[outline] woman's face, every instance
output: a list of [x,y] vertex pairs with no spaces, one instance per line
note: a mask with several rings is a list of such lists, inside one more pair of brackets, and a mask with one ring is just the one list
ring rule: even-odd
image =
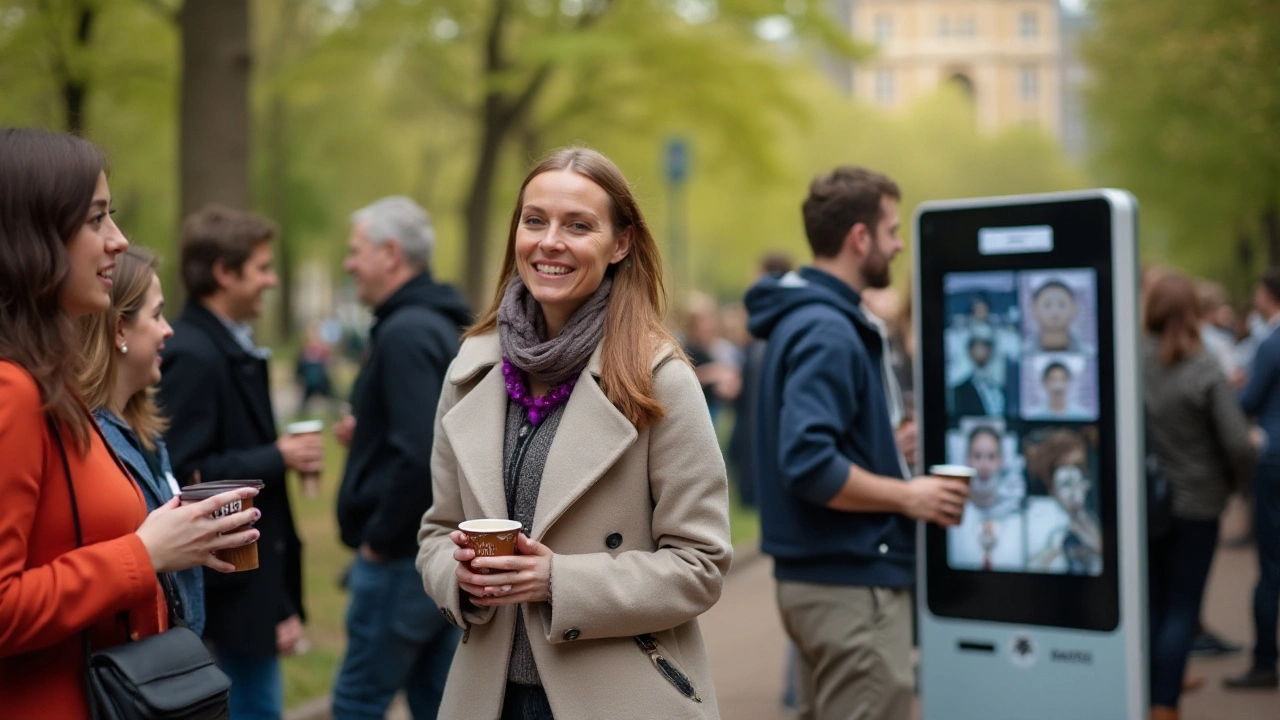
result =
[[110,193],[105,174],[99,175],[89,210],[82,226],[66,244],[69,270],[59,292],[59,302],[63,311],[74,317],[107,310],[111,306],[112,272],[115,256],[127,249],[128,242],[110,216]]
[[515,242],[516,267],[521,279],[543,310],[551,337],[557,335],[573,312],[594,293],[599,286],[609,265],[624,259],[630,250],[630,232],[616,233],[612,223],[609,195],[591,179],[570,171],[550,171],[536,176],[526,185]]
[[1072,450],[1063,456],[1061,463],[1054,469],[1052,486],[1054,497],[1068,514],[1074,514],[1083,508],[1093,483],[1086,475],[1087,468],[1085,454],[1079,450]]
[[1033,311],[1037,322],[1043,332],[1058,333],[1067,332],[1075,316],[1076,310],[1075,298],[1070,293],[1059,287],[1053,286],[1044,289],[1036,296],[1033,307]]
[[976,475],[970,483],[971,500],[976,507],[989,507],[997,500],[999,478],[1003,461],[999,441],[985,432],[974,436],[970,444],[966,460],[967,464],[976,470]]
[[160,382],[160,353],[164,347],[164,342],[174,334],[163,314],[164,300],[159,279],[153,272],[150,284],[140,308],[134,318],[128,322],[121,320],[117,340],[117,347],[127,346],[128,352],[119,357],[117,382],[124,384],[131,396]]

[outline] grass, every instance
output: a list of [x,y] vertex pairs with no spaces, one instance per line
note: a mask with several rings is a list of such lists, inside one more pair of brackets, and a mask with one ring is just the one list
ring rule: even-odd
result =
[[[319,496],[309,499],[300,492],[291,472],[290,478],[293,509],[298,532],[303,542],[304,598],[308,614],[306,634],[311,646],[306,654],[283,658],[287,708],[329,693],[345,648],[344,616],[347,598],[338,583],[353,554],[339,542],[335,514],[337,491],[347,452],[325,431],[325,469]],[[731,492],[730,517],[732,541],[736,544],[753,541],[759,534],[758,519],[753,511],[741,505],[736,492]],[[723,413],[717,423],[717,433],[725,445],[732,423],[731,414]],[[292,363],[278,355],[274,366],[292,373]],[[277,370],[276,381],[292,381]],[[334,377],[339,387],[345,387],[344,378]],[[349,375],[345,370],[334,375]]]

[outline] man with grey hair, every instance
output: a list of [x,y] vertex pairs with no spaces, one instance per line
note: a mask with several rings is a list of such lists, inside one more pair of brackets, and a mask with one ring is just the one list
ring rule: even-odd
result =
[[434,414],[447,368],[457,352],[460,330],[472,321],[469,310],[454,289],[433,282],[429,269],[436,236],[427,212],[410,199],[392,195],[354,213],[344,268],[353,278],[358,299],[375,315],[368,352],[352,391],[352,414],[341,421],[336,433],[350,448],[336,508],[342,541],[357,552],[348,577],[347,650],[333,689],[332,714],[335,720],[382,718],[395,692],[404,689],[415,719],[435,718],[458,637],[458,630],[441,614],[426,593],[414,565],[420,519],[432,502],[430,458],[433,444]]

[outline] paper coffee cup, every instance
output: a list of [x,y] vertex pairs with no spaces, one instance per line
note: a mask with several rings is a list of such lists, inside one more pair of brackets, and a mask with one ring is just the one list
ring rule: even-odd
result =
[[514,555],[517,536],[522,528],[521,523],[513,520],[499,519],[479,519],[460,523],[458,529],[467,534],[469,539],[469,545],[475,552],[477,557]]
[[[318,434],[324,430],[324,423],[320,420],[297,421],[286,426],[286,435]],[[310,498],[318,497],[320,488],[320,475],[316,473],[299,473],[305,495]]]
[[[180,498],[183,504],[198,502],[229,491],[244,488],[261,488],[265,485],[261,480],[243,479],[235,479],[195,484],[183,489]],[[259,568],[257,540],[242,546],[215,551],[214,555],[219,559],[235,565],[235,573]],[[223,506],[213,513],[214,518],[230,515],[253,507],[253,497],[236,500]]]
[[967,486],[976,475],[976,470],[972,467],[961,465],[952,465],[944,464],[942,465],[934,465],[928,470],[931,476],[958,480],[964,482]]

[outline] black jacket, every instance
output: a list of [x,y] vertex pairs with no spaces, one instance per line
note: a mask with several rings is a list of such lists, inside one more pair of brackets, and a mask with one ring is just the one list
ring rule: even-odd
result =
[[431,459],[435,414],[447,369],[457,352],[460,332],[472,319],[464,300],[450,287],[434,283],[425,272],[411,279],[375,309],[369,353],[354,386],[351,401],[356,424],[336,509],[343,543],[355,549],[366,542],[374,552],[391,557],[413,557],[417,551],[417,535],[423,514],[432,503]]
[[259,569],[240,573],[205,572],[207,620],[204,636],[220,647],[242,653],[263,656],[276,654],[276,624],[294,614],[303,615],[301,592],[301,544],[296,534],[286,484],[286,465],[277,447],[266,361],[245,351],[218,317],[199,302],[189,300],[180,318],[173,324],[174,332],[163,353],[159,401],[171,424],[165,436],[175,473],[181,485],[189,484],[198,470],[202,481],[229,479],[260,479],[266,484],[253,503],[260,510]]

